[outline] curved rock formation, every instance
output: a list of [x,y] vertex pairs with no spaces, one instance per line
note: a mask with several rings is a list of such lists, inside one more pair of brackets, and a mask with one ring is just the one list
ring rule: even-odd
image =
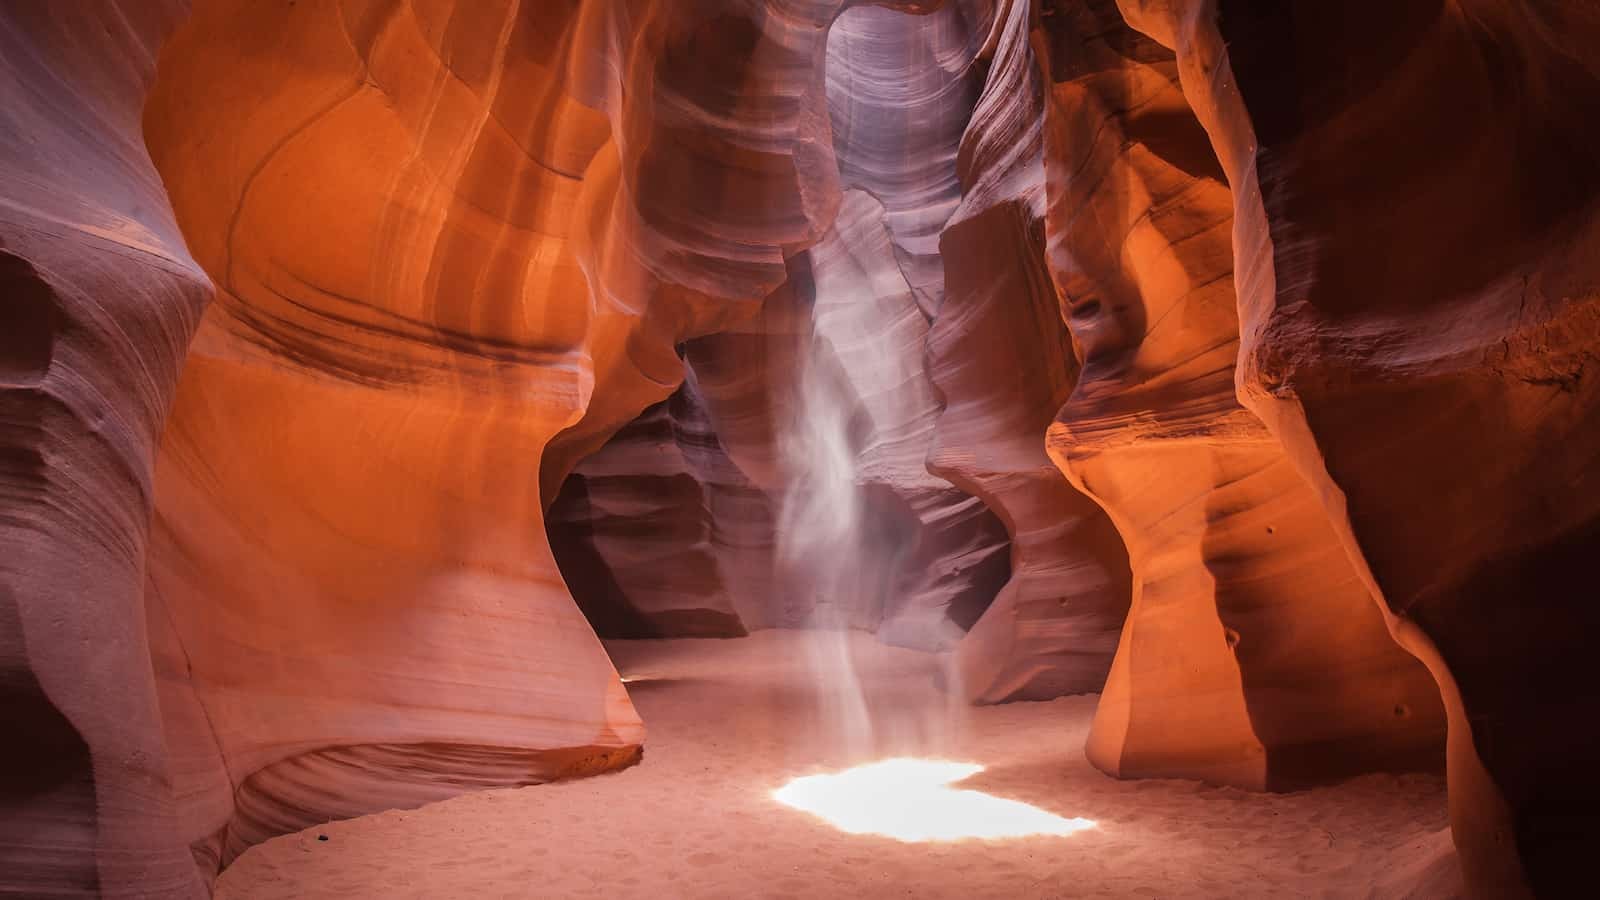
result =
[[945,291],[927,338],[930,375],[944,402],[928,467],[981,499],[1003,519],[1011,538],[1011,577],[957,649],[963,691],[976,702],[1047,698],[1102,689],[1128,608],[1130,587],[1127,560],[1120,537],[1098,506],[1067,483],[1047,456],[1040,438],[1071,390],[1078,367],[1043,257],[1042,89],[1029,41],[1030,4],[1016,1],[998,8],[990,36],[987,80],[961,144],[958,161],[965,197],[940,236]]
[[[1600,402],[1592,372],[1600,330],[1600,150],[1600,12],[1553,0],[1251,5],[1233,0],[782,0],[433,0],[111,2],[80,10],[17,2],[0,13],[0,699],[18,728],[0,777],[0,893],[192,896],[253,841],[329,818],[614,768],[637,759],[644,728],[568,585],[608,633],[725,633],[803,623],[829,587],[855,578],[853,622],[894,643],[956,647],[964,693],[980,703],[1105,687],[1088,753],[1106,771],[1278,788],[1429,762],[1447,710],[1454,832],[1473,885],[1485,897],[1556,891],[1582,873],[1600,746],[1584,641],[1600,622],[1583,589],[1600,519]],[[795,516],[852,525],[796,549]],[[842,485],[848,510],[807,494]]]
[[[1586,880],[1600,743],[1587,643],[1600,621],[1584,590],[1600,517],[1600,493],[1586,475],[1600,450],[1594,369],[1600,291],[1600,155],[1589,132],[1600,117],[1600,12],[1585,4],[1487,2],[1323,5],[1294,2],[1267,9],[1229,3],[1148,4],[1125,0],[1130,21],[1177,51],[1187,97],[1207,129],[1233,189],[1241,326],[1240,396],[1267,422],[1316,491],[1365,584],[1379,598],[1396,637],[1434,671],[1450,714],[1449,776],[1454,835],[1471,888],[1482,897],[1563,892]],[[1374,14],[1388,23],[1379,33],[1367,27]]]
[[[944,275],[937,236],[961,198],[955,163],[961,135],[982,83],[974,62],[985,34],[981,8],[952,2],[922,17],[864,5],[844,11],[829,30],[825,71],[833,138],[844,198],[832,229],[808,252],[813,324],[812,350],[798,378],[801,417],[842,416],[853,440],[855,476],[862,487],[861,531],[881,542],[867,556],[884,562],[882,598],[866,602],[882,640],[929,648],[953,642],[973,623],[1007,577],[1006,533],[984,503],[929,471],[927,461],[941,404],[927,370],[925,351],[930,318],[942,303]],[[822,495],[803,477],[790,496],[803,504]],[[814,436],[789,443],[803,454],[819,452]],[[790,469],[802,473],[815,461],[791,457]]]
[[[797,568],[771,556],[776,543],[797,551],[823,519],[861,518],[848,532],[872,544],[852,581],[872,585],[853,606],[850,621],[895,642],[934,646],[951,641],[980,613],[1005,577],[1005,533],[983,503],[928,472],[926,461],[940,407],[923,361],[929,307],[937,306],[944,289],[937,234],[960,198],[955,155],[976,85],[972,58],[982,34],[965,5],[951,4],[926,17],[867,7],[848,10],[831,26],[825,62],[829,108],[841,180],[850,187],[831,229],[805,252],[791,257],[784,286],[767,298],[759,318],[683,345],[692,390],[677,397],[704,401],[705,424],[713,433],[702,439],[703,509],[715,491],[728,518],[710,516],[717,570],[734,573],[745,589],[734,593],[746,627],[805,624],[817,599],[838,591],[808,587],[813,561]],[[850,511],[803,507],[808,502],[832,503],[818,487],[815,456],[837,450],[846,456]],[[672,604],[705,606],[704,587],[687,578],[669,587],[642,572],[610,594],[639,594],[635,607],[662,605],[639,592],[673,594]],[[647,518],[665,526],[664,509],[644,510],[661,491],[616,480],[610,505],[635,504],[627,528],[641,534],[634,548],[659,540],[642,534]],[[552,534],[582,530],[582,517],[565,513]],[[678,626],[648,614],[655,630],[673,634]],[[823,419],[833,420],[840,434],[822,437]],[[610,465],[596,456],[578,469]],[[773,511],[788,517],[774,532]],[[774,598],[764,611],[750,600]],[[604,451],[627,440],[628,427]]]
[[813,290],[805,254],[786,260],[787,278],[767,297],[755,318],[683,343],[686,382],[695,397],[693,427],[680,430],[680,448],[706,489],[711,513],[713,544],[717,549],[720,573],[747,630],[780,625],[777,544],[777,520],[789,477],[782,460],[783,430],[795,414],[793,376],[811,332],[809,305]]
[[[875,542],[859,558],[868,569],[856,577],[876,584],[852,611],[852,624],[872,628],[887,642],[931,649],[953,642],[984,608],[1007,576],[1005,531],[981,501],[954,488],[928,471],[926,461],[939,405],[924,367],[923,351],[928,325],[894,256],[882,206],[864,192],[849,190],[834,227],[809,253],[815,288],[813,351],[800,373],[800,420],[790,444],[792,478],[779,537],[793,540],[802,552],[791,560],[814,572],[823,564],[823,548],[809,546],[818,522],[848,513],[813,506],[832,502],[826,484],[841,463],[857,486],[859,530],[851,539]],[[817,599],[803,571],[780,571],[800,604]],[[784,620],[803,623],[810,610],[796,607]],[[840,433],[830,435],[831,418]]]
[[[602,4],[340,2],[279,7],[206,0],[166,48],[144,129],[196,258],[221,288],[194,342],[160,457],[147,607],[184,822],[203,874],[262,837],[323,817],[417,802],[471,784],[524,783],[628,762],[643,734],[616,676],[561,582],[540,517],[567,471],[683,378],[675,344],[750,316],[786,276],[785,252],[816,242],[832,221],[839,197],[821,77],[827,30],[841,3],[718,11],[667,1],[640,11]],[[930,559],[953,545],[928,543]]]
[[935,382],[948,405],[938,420],[937,444],[929,458],[930,469],[983,499],[1004,521],[1011,540],[1010,577],[959,647],[963,691],[976,702],[1047,698],[1102,690],[1127,612],[1130,592],[1127,557],[1121,538],[1100,507],[1066,482],[1047,456],[1040,436],[1070,391],[1076,367],[1042,259],[1042,221],[1023,204],[994,206],[946,229],[942,241],[946,270],[946,298],[928,340]]
[[1046,115],[1049,263],[1084,364],[1077,385],[1049,432],[1050,451],[1078,486],[1103,504],[1127,542],[1134,583],[1132,606],[1088,742],[1090,760],[1120,776],[1181,776],[1258,789],[1290,789],[1373,769],[1429,767],[1443,738],[1439,698],[1424,669],[1391,641],[1363,583],[1346,559],[1313,491],[1266,428],[1234,399],[1233,372],[1238,350],[1230,245],[1230,196],[1202,130],[1183,100],[1172,53],[1124,24],[1113,2],[1052,5],[1044,19],[1051,83]]
[[668,401],[652,406],[581,463],[563,483],[560,494],[546,514],[546,527],[562,576],[586,618],[601,638],[734,637],[748,633],[736,607],[750,595],[735,595],[722,575],[723,557],[738,551],[724,536],[744,531],[751,523],[739,522],[731,528],[716,514],[729,511],[712,496],[721,487],[749,491],[749,485],[725,457],[700,407],[691,382],[686,381]]
[[914,16],[870,5],[848,8],[832,25],[828,34],[826,68],[828,107],[841,185],[870,192],[884,208],[884,224],[892,238],[895,260],[924,315],[932,316],[942,303],[944,273],[939,253],[939,234],[961,200],[962,190],[956,163],[961,140],[985,81],[978,60],[987,36],[986,22],[994,14],[982,0],[951,1],[926,16]]
[[600,645],[566,593],[542,535],[537,473],[545,443],[581,415],[591,382],[591,310],[573,233],[612,222],[617,160],[607,116],[574,100],[562,53],[588,24],[570,10],[512,4],[461,11],[394,4],[303,4],[284,11],[219,0],[200,4],[167,48],[146,113],[146,135],[194,254],[220,287],[193,344],[158,461],[156,518],[147,602],[186,838],[208,874],[254,841],[324,819],[446,796],[471,784],[535,783],[567,772],[623,765],[636,756],[643,730]]
[[0,767],[0,895],[198,896],[204,891],[175,828],[176,813],[141,607],[154,455],[187,342],[211,293],[210,282],[186,249],[140,135],[139,112],[153,71],[153,53],[185,12],[182,3],[140,3],[69,7],[53,4],[8,4],[0,9],[0,642],[0,698],[8,729]]

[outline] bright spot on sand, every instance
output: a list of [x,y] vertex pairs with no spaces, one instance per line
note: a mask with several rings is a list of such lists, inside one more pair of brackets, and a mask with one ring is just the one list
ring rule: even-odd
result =
[[842,831],[853,834],[878,834],[907,842],[950,841],[972,838],[997,839],[1039,835],[1062,836],[1095,827],[1095,822],[1083,818],[1065,819],[1023,802],[996,797],[976,791],[953,788],[948,785],[984,770],[979,764],[895,757],[839,772],[797,778],[772,794],[781,803],[820,817]]

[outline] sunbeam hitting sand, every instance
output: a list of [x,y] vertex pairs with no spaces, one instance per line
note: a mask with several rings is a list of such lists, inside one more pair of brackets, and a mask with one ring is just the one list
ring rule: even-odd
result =
[[1066,836],[1095,826],[1089,819],[1065,819],[1028,804],[949,786],[985,770],[980,764],[895,757],[836,773],[799,777],[774,793],[775,799],[788,806],[810,813],[851,834],[878,834],[906,842],[951,841],[972,838],[998,839],[1042,835]]
[[[822,728],[824,708],[808,666],[805,632],[767,631],[745,639],[614,642],[608,646],[651,732],[643,763],[614,775],[461,797],[410,811],[395,811],[328,824],[257,845],[222,873],[217,896],[237,900],[304,898],[596,897],[617,898],[941,898],[1401,896],[1392,885],[1427,885],[1422,897],[1450,897],[1455,889],[1441,777],[1368,775],[1330,788],[1291,794],[1261,794],[1166,780],[1116,782],[1088,766],[1082,749],[1096,697],[973,708],[954,721],[936,685],[942,662],[934,655],[881,646],[867,636],[850,633],[849,644],[876,728],[869,757],[854,756]],[[905,757],[970,763],[964,770],[929,768],[918,786],[1032,807],[1040,817],[1095,824],[1064,838],[1046,828],[1026,837],[913,843],[799,812],[774,797],[788,786],[877,780],[885,761]],[[936,835],[946,826],[930,818],[917,824]]]

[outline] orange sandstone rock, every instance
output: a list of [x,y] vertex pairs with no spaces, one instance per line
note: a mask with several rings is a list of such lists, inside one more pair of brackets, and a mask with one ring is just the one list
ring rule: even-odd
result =
[[1251,6],[1232,2],[1128,3],[1129,21],[1176,51],[1188,100],[1205,126],[1231,184],[1242,340],[1238,378],[1241,398],[1273,431],[1317,494],[1348,554],[1400,642],[1430,666],[1450,711],[1449,776],[1454,837],[1471,890],[1484,897],[1562,893],[1587,880],[1600,746],[1587,644],[1600,614],[1585,592],[1600,500],[1587,475],[1600,441],[1593,370],[1600,271],[1593,248],[1600,233],[1600,162],[1591,132],[1600,115],[1600,16],[1591,4],[1494,2]]
[[1117,776],[1187,776],[1249,788],[1289,789],[1370,770],[1436,765],[1444,725],[1437,692],[1421,666],[1390,640],[1365,584],[1348,561],[1315,495],[1270,431],[1234,398],[1233,379],[1239,344],[1232,275],[1230,194],[1203,132],[1182,98],[1172,53],[1123,23],[1113,3],[1054,4],[1041,34],[1050,80],[1045,139],[1048,261],[1084,365],[1076,385],[1049,432],[1050,452],[1078,486],[1103,504],[1127,542],[1134,583],[1132,606],[1086,748],[1093,763]]

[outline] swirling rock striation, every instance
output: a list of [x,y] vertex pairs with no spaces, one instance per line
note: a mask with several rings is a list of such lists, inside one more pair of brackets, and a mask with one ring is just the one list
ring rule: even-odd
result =
[[1391,641],[1363,583],[1345,557],[1314,493],[1269,431],[1235,400],[1233,385],[1239,342],[1232,274],[1230,197],[1204,133],[1183,99],[1172,53],[1126,25],[1112,2],[1053,4],[1043,20],[1050,83],[1045,138],[1048,262],[1084,363],[1077,384],[1049,431],[1049,450],[1077,485],[1104,505],[1127,543],[1134,582],[1132,606],[1089,739],[1088,757],[1104,771],[1124,776],[1181,776],[1258,789],[1290,789],[1375,769],[1436,766],[1444,723],[1438,696],[1424,669]]
[[1581,874],[1600,749],[1583,641],[1600,621],[1582,589],[1600,515],[1594,349],[1600,330],[1600,161],[1588,124],[1600,119],[1600,15],[1584,4],[1146,2],[683,0],[196,2],[112,3],[85,10],[12,3],[0,15],[0,692],[18,728],[0,782],[0,893],[192,896],[251,843],[319,820],[615,768],[637,759],[644,730],[569,585],[602,630],[725,633],[806,622],[816,595],[782,551],[809,472],[795,441],[823,410],[879,567],[857,624],[901,644],[956,645],[964,692],[979,703],[1096,689],[1110,672],[1088,751],[1104,770],[1279,789],[1430,760],[1447,710],[1454,832],[1471,882],[1485,897],[1557,891]]
[[[146,109],[145,134],[195,257],[220,289],[195,338],[159,456],[146,608],[185,837],[206,875],[254,841],[317,818],[407,804],[470,784],[526,783],[570,773],[574,754],[597,768],[633,760],[643,731],[614,672],[565,588],[546,539],[542,515],[573,466],[684,379],[678,344],[753,316],[789,276],[789,257],[828,234],[840,197],[826,93],[827,28],[844,4],[556,3],[414,4],[367,0],[277,6],[205,0],[162,52],[160,75]],[[735,477],[715,491],[704,453],[683,462],[700,480],[703,506],[759,519],[762,506]],[[931,578],[933,596],[962,579],[959,566]],[[924,525],[945,527],[946,507],[932,503]],[[730,580],[748,588],[751,566],[732,566]],[[969,510],[982,505],[947,488]]]
[[602,638],[735,637],[748,633],[722,571],[723,559],[741,549],[724,538],[753,529],[755,522],[727,523],[729,509],[716,495],[726,490],[747,492],[753,489],[722,452],[694,393],[693,381],[686,381],[668,400],[651,407],[612,437],[599,451],[584,459],[562,485],[560,494],[546,515],[546,528],[564,579],[588,621]]
[[570,246],[572,222],[604,222],[610,124],[605,115],[572,99],[560,61],[587,24],[571,9],[504,4],[423,8],[400,4],[303,4],[288,8],[202,2],[168,46],[146,112],[146,135],[194,254],[220,287],[193,344],[157,465],[155,527],[146,602],[185,836],[206,875],[255,841],[329,817],[420,802],[478,784],[528,784],[554,777],[573,753],[621,765],[635,757],[644,733],[608,660],[563,587],[542,535],[537,473],[544,445],[581,414],[590,384],[586,280]]
[[[711,433],[704,442],[702,506],[716,494],[725,516],[711,515],[719,571],[735,573],[745,597],[772,597],[766,606],[738,599],[746,627],[795,626],[810,622],[817,601],[838,591],[809,583],[817,564],[801,549],[839,516],[860,517],[849,531],[872,546],[858,555],[863,569],[852,582],[874,585],[851,605],[850,622],[888,640],[931,647],[952,641],[982,610],[1005,577],[1006,534],[982,502],[927,471],[927,459],[940,406],[923,363],[929,308],[943,295],[937,233],[961,197],[956,175],[957,144],[978,82],[972,58],[982,35],[971,22],[982,10],[953,3],[925,17],[866,7],[848,10],[832,25],[822,59],[840,183],[849,187],[831,227],[807,249],[788,258],[786,280],[764,302],[759,317],[682,345],[692,395]],[[843,452],[848,498],[831,496],[817,481],[820,456]],[[631,504],[649,503],[642,481],[630,491]],[[810,508],[804,504],[837,502],[857,510]],[[697,593],[688,580],[668,590],[686,596]],[[642,535],[649,511],[626,526]],[[818,435],[835,424],[839,434]],[[565,527],[583,527],[576,516]]]
[[[825,573],[824,559],[847,550],[811,543],[824,537],[837,514],[858,520],[836,540],[872,542],[851,552],[863,570],[850,580],[871,585],[850,607],[848,619],[856,627],[872,628],[887,642],[931,649],[953,643],[981,613],[1008,575],[1006,531],[981,501],[929,472],[926,463],[939,406],[923,360],[928,323],[896,261],[882,206],[867,193],[849,190],[833,229],[808,253],[813,290],[811,348],[799,372],[796,433],[787,462],[792,478],[780,527],[795,551],[779,574],[792,601],[783,618],[794,625],[806,622],[815,601],[828,599],[835,590],[810,583],[814,574]],[[840,499],[829,483],[842,477],[854,483],[853,496]]]
[[1430,666],[1450,714],[1449,775],[1454,838],[1472,890],[1480,896],[1559,895],[1586,879],[1600,740],[1586,638],[1600,624],[1584,590],[1600,515],[1600,495],[1587,475],[1600,449],[1594,369],[1600,290],[1600,160],[1591,131],[1600,114],[1600,13],[1588,4],[1475,2],[1356,4],[1123,3],[1130,21],[1176,51],[1187,98],[1206,127],[1232,187],[1241,328],[1239,395],[1274,431],[1318,496],[1342,543],[1401,643]]
[[1030,3],[1000,4],[987,39],[987,79],[960,144],[957,161],[964,197],[939,237],[945,289],[927,338],[928,372],[943,402],[928,463],[931,470],[980,498],[1003,520],[1010,537],[1010,577],[957,648],[962,691],[976,703],[1052,697],[1102,689],[1128,608],[1130,589],[1126,552],[1111,522],[1094,502],[1071,486],[1046,455],[1041,436],[1072,389],[1078,366],[1044,261],[1044,203],[1041,81],[1030,44]]
[[0,698],[8,725],[0,774],[0,895],[200,896],[204,891],[176,829],[176,807],[140,603],[152,496],[151,467],[187,342],[211,293],[211,283],[184,246],[161,183],[141,141],[139,112],[154,69],[153,54],[186,11],[183,3],[106,3],[83,9],[51,4],[7,4],[0,12],[0,320]]
[[[866,556],[883,562],[880,596],[857,605],[882,639],[911,646],[936,647],[952,643],[979,617],[1009,575],[1005,527],[981,500],[928,469],[941,403],[928,369],[926,349],[930,320],[943,301],[945,276],[937,238],[962,197],[957,167],[960,140],[983,83],[978,59],[993,11],[978,3],[949,3],[922,17],[874,7],[850,8],[834,22],[828,37],[825,70],[834,149],[845,197],[832,228],[806,255],[812,327],[810,351],[799,378],[802,411],[809,402],[809,416],[845,415],[861,500],[861,530],[879,543]],[[803,484],[794,494],[802,503],[817,492]],[[816,461],[790,460],[792,470],[803,471]]]

